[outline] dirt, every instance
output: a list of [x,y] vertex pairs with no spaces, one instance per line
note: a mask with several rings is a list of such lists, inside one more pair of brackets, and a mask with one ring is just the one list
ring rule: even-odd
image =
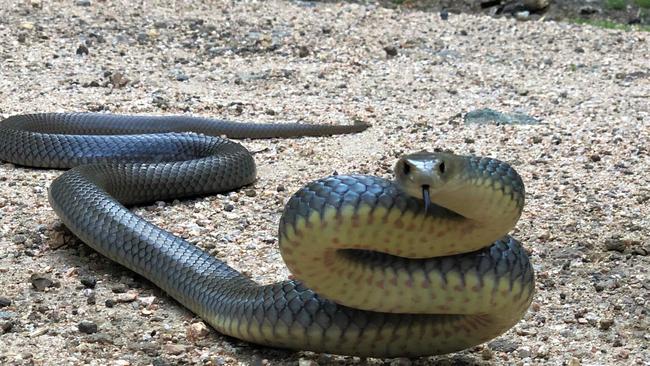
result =
[[[446,21],[436,12],[347,3],[281,2],[157,2],[62,1],[0,1],[0,118],[36,111],[94,111],[137,114],[189,114],[255,122],[371,123],[368,131],[350,136],[242,142],[254,153],[260,171],[254,186],[231,193],[191,200],[161,202],[134,209],[137,214],[189,240],[261,282],[277,281],[289,275],[277,251],[276,231],[282,207],[292,193],[308,181],[341,172],[389,176],[397,156],[409,151],[447,149],[459,153],[491,156],[510,162],[523,177],[527,190],[525,211],[513,233],[528,249],[537,274],[536,296],[528,313],[513,329],[491,342],[452,355],[414,359],[365,359],[263,348],[218,334],[148,281],[98,255],[68,233],[48,204],[47,187],[60,172],[0,163],[0,363],[11,365],[284,365],[348,364],[353,365],[490,365],[494,364],[649,365],[650,238],[650,157],[650,48],[647,33],[616,31],[557,22],[520,22],[511,18],[451,13]],[[522,125],[464,124],[465,113],[485,108],[532,117],[541,122]]]

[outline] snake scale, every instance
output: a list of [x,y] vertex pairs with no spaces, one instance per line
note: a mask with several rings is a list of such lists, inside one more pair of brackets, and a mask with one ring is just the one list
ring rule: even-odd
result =
[[289,200],[280,220],[279,245],[283,258],[297,279],[261,286],[200,249],[133,214],[125,207],[160,200],[203,195],[232,190],[254,182],[257,170],[252,156],[243,146],[225,138],[259,138],[326,135],[359,132],[367,126],[336,126],[293,124],[244,124],[186,116],[126,116],[102,114],[48,114],[13,115],[0,123],[0,159],[20,165],[47,168],[71,168],[53,181],[49,190],[49,202],[62,221],[78,237],[101,254],[146,277],[221,333],[262,345],[347,355],[383,357],[437,355],[468,348],[500,335],[519,321],[533,299],[534,273],[524,248],[507,234],[519,218],[524,204],[524,187],[520,176],[508,165],[495,159],[439,153],[418,153],[404,156],[397,161],[394,181],[363,175],[339,175],[317,180],[298,190]]

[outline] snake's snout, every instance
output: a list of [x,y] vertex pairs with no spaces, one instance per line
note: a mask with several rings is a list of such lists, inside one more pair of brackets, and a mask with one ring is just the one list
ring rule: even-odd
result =
[[430,203],[429,196],[438,193],[446,184],[450,179],[453,174],[453,169],[449,168],[454,164],[450,159],[449,154],[439,153],[432,153],[425,151],[406,155],[399,159],[394,168],[395,179],[398,186],[408,194],[413,197],[424,200],[427,207]]

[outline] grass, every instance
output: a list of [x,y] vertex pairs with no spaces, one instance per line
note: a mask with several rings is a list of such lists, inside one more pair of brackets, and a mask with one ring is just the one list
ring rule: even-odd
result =
[[576,18],[571,20],[574,24],[590,25],[602,28],[609,29],[614,29],[628,31],[632,30],[650,32],[650,25],[631,25],[614,22],[609,20],[593,19]]
[[627,0],[607,0],[605,4],[607,8],[615,10],[624,10],[627,4]]
[[644,8],[646,9],[650,8],[650,0],[635,0],[635,2],[640,8]]

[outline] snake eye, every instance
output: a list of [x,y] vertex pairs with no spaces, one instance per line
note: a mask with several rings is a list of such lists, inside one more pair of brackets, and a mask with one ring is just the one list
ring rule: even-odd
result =
[[409,175],[411,170],[411,166],[408,162],[404,162],[403,165],[403,171],[404,175]]
[[445,164],[446,163],[442,162],[438,165],[438,169],[441,174],[445,172],[446,166],[445,168]]

